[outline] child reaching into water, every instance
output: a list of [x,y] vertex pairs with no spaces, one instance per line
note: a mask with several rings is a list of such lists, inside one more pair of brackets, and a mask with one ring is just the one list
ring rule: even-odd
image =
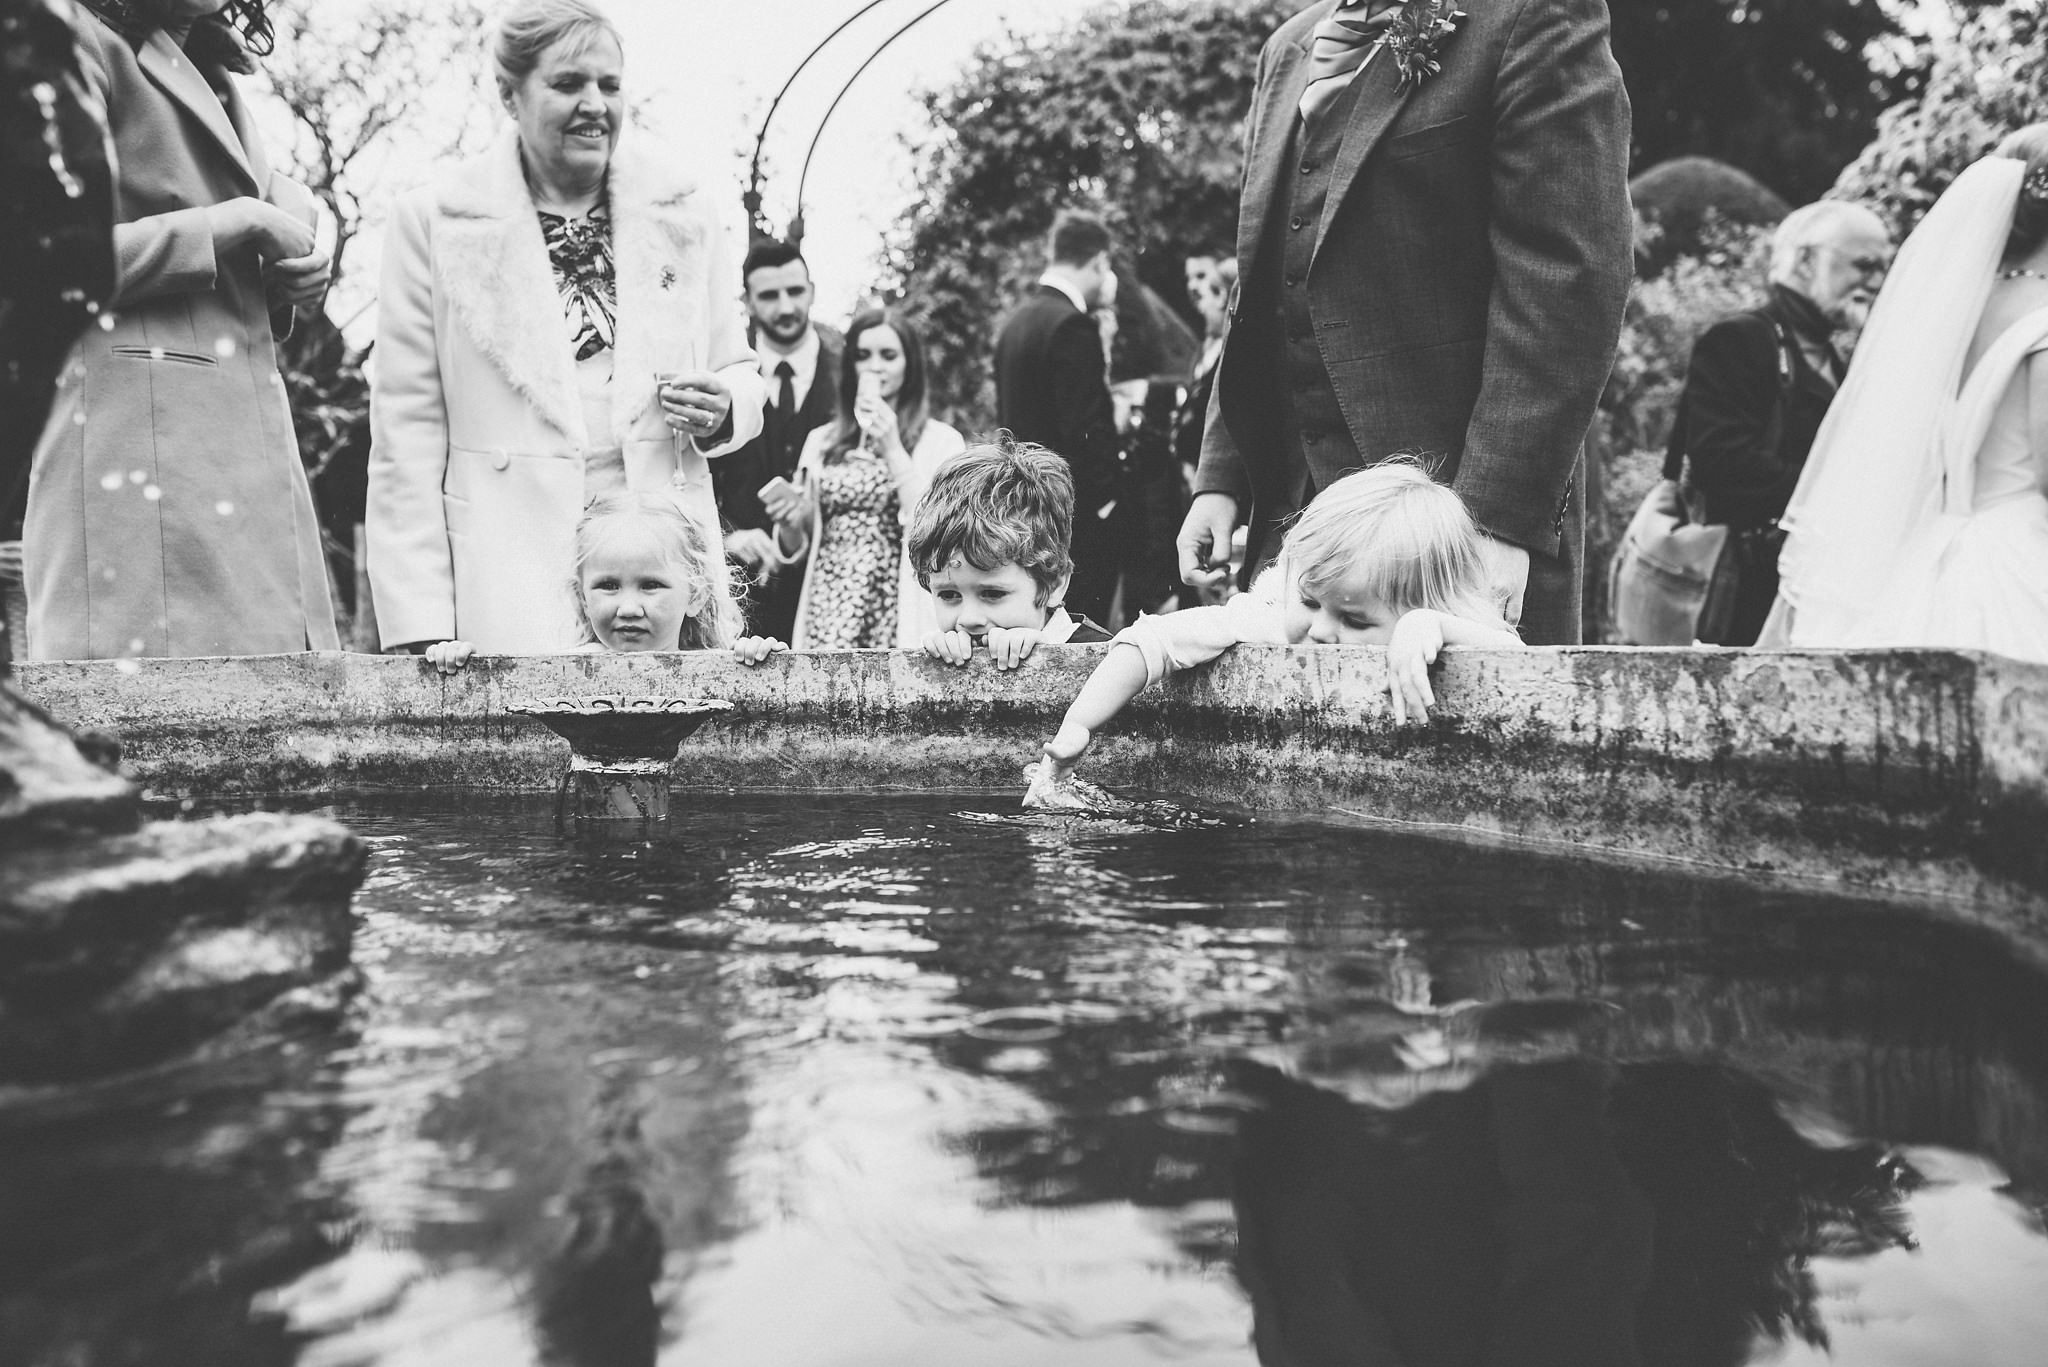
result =
[[974,446],[940,466],[912,518],[906,549],[913,570],[934,600],[937,625],[920,644],[926,656],[957,666],[968,664],[976,641],[984,642],[997,669],[1014,669],[1040,644],[1097,643],[1111,639],[1108,632],[1085,617],[1074,618],[1061,605],[1072,570],[1070,547],[1074,510],[1074,485],[1065,461],[1044,447],[1016,442],[1004,431],[994,443]]
[[[575,530],[572,590],[582,640],[581,651],[634,652],[731,648],[747,664],[758,664],[787,645],[769,638],[740,636],[743,618],[720,550],[674,500],[658,493],[620,491],[600,496],[587,506]],[[470,642],[451,640],[428,646],[425,657],[445,674],[463,668],[475,651]]]
[[1477,529],[1458,495],[1433,481],[1410,452],[1337,480],[1315,498],[1288,532],[1277,561],[1248,592],[1225,603],[1142,619],[1122,632],[1068,710],[1026,801],[1037,806],[1076,765],[1098,731],[1144,688],[1173,672],[1205,663],[1238,643],[1382,645],[1387,649],[1389,690],[1396,722],[1425,718],[1434,700],[1426,672],[1444,646],[1520,647],[1488,590]]

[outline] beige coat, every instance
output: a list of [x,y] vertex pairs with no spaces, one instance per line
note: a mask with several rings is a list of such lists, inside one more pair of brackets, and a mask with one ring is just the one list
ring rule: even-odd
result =
[[265,197],[310,223],[315,207],[308,191],[271,172],[243,102],[221,75],[221,95],[161,31],[136,49],[82,10],[76,25],[85,80],[105,105],[117,160],[117,293],[105,327],[88,328],[62,383],[34,459],[24,533],[31,655],[44,659],[250,654],[339,648],[313,504],[300,460],[254,247],[217,260],[204,210],[234,197]]
[[[673,490],[718,545],[718,519],[706,459],[743,445],[760,431],[765,400],[754,354],[746,343],[739,302],[739,272],[708,192],[672,170],[622,150],[613,157],[608,183],[618,302],[610,432],[588,437],[565,315],[513,136],[452,170],[398,203],[385,242],[373,392],[367,528],[370,576],[384,645],[456,637],[492,654],[566,650],[576,644],[570,595],[574,528],[584,501],[584,460],[590,450],[619,448],[631,488]],[[716,369],[733,391],[734,428],[728,441],[704,451],[670,432],[656,397],[655,372]]]

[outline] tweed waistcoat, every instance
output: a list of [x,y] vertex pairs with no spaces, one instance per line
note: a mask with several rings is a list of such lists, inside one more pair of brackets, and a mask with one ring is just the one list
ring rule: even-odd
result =
[[1303,504],[1316,492],[1312,471],[1350,469],[1360,461],[1321,353],[1310,308],[1308,282],[1317,233],[1332,187],[1331,171],[1364,82],[1355,77],[1311,125],[1297,117],[1261,246],[1260,259],[1270,265],[1267,277],[1278,363],[1276,378],[1284,388],[1286,399],[1277,406],[1284,442],[1301,475],[1300,499]]

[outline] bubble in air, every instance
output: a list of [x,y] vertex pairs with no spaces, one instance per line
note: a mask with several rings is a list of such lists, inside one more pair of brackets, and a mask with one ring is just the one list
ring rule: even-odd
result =
[[132,656],[140,655],[146,648],[146,641],[142,638],[132,638],[128,645],[128,654]]
[[118,492],[123,484],[123,479],[119,472],[110,472],[99,480],[100,487],[107,492]]
[[129,675],[138,674],[141,669],[139,662],[131,658],[124,658],[117,661],[115,665],[116,671]]
[[118,576],[117,570],[114,567],[110,566],[102,570],[101,577],[104,582],[111,583],[115,582]]
[[237,351],[237,344],[233,337],[223,335],[216,340],[213,349],[215,356],[220,359],[225,360],[233,358]]
[[129,472],[129,481],[134,484],[140,485],[146,483],[148,479],[148,474],[146,470],[137,469]]
[[115,317],[113,313],[109,312],[100,315],[98,322],[99,327],[104,331],[111,332],[115,326]]
[[165,359],[166,353],[162,347],[154,346],[149,349],[149,359],[153,361],[161,361]]
[[162,491],[160,487],[153,484],[145,485],[142,492],[144,499],[152,502],[159,501],[162,497]]
[[223,499],[215,503],[215,510],[218,515],[224,517],[231,516],[235,510],[235,506],[232,501]]

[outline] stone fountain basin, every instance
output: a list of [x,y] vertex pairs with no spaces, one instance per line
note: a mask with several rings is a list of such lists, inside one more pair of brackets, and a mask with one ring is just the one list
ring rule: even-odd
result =
[[512,703],[505,710],[510,713],[530,716],[567,741],[578,756],[600,761],[668,761],[675,758],[679,744],[708,721],[733,711],[733,703],[716,699],[609,694],[585,696],[541,698]]
[[[2048,667],[1964,653],[1581,648],[1448,652],[1433,676],[1438,704],[1427,726],[1394,727],[1387,704],[1384,653],[1373,648],[1248,646],[1143,694],[1091,748],[1087,777],[1215,805],[1329,813],[1484,841],[1508,840],[1595,858],[1675,860],[1695,870],[1901,897],[1995,929],[2048,963]],[[675,780],[682,805],[731,788],[825,791],[857,787],[980,788],[1023,794],[1022,774],[1104,652],[1103,646],[1042,647],[1016,671],[996,671],[981,653],[963,670],[902,651],[784,653],[750,669],[725,651],[477,658],[458,676],[443,676],[423,659],[335,653],[233,659],[23,663],[19,685],[63,721],[119,734],[130,771],[156,793],[270,793],[423,786],[551,790],[562,780],[561,745],[515,709],[535,699],[567,699],[594,730],[625,720],[589,698],[731,699],[728,720],[688,746]]]

